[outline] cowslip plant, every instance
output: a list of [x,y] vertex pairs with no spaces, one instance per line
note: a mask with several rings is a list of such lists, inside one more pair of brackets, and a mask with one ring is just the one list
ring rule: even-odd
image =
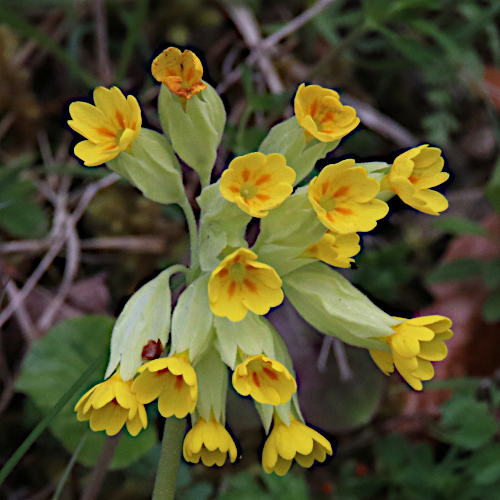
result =
[[[335,149],[340,140],[360,124],[354,109],[341,103],[338,93],[317,85],[299,86],[294,102],[295,116],[273,127],[256,152],[233,158],[219,180],[209,182],[227,117],[220,96],[202,79],[203,67],[194,53],[169,47],[152,62],[152,75],[161,84],[158,105],[163,134],[141,127],[140,107],[133,96],[125,97],[118,88],[94,90],[94,105],[80,102],[70,104],[71,127],[87,139],[75,146],[75,153],[88,167],[105,163],[137,187],[147,197],[162,204],[179,203],[186,215],[190,236],[191,259],[189,267],[173,265],[137,291],[126,304],[113,329],[109,361],[104,380],[84,395],[75,407],[78,420],[89,420],[91,428],[115,435],[126,425],[131,434],[136,434],[148,424],[144,405],[157,401],[159,414],[178,420],[190,416],[192,427],[184,439],[183,454],[185,461],[219,466],[238,458],[236,444],[224,425],[229,369],[233,372],[231,381],[236,393],[253,398],[267,435],[261,462],[266,473],[286,474],[294,460],[304,468],[333,454],[330,441],[304,423],[297,397],[297,386],[291,359],[281,335],[265,317],[271,308],[280,306],[286,296],[302,317],[320,332],[367,350],[386,375],[396,369],[416,391],[434,374],[431,362],[443,359],[447,352],[444,341],[452,336],[449,319],[439,316],[405,319],[388,316],[333,268],[349,268],[359,250],[360,232],[370,231],[390,212],[386,202],[395,195],[417,210],[436,216],[447,207],[446,197],[431,189],[447,180],[440,149],[421,145],[398,156],[392,165],[383,162],[359,163],[349,159],[327,165],[307,184],[296,187],[311,173],[317,161]],[[201,213],[197,222],[184,190],[179,159],[198,173],[202,189],[197,201]],[[165,484],[161,460],[153,498],[172,498],[175,481]],[[187,284],[172,311],[170,277],[181,271]],[[259,236],[250,249],[245,237],[247,226],[256,217],[260,223]],[[164,450],[172,445],[170,436],[163,443]]]

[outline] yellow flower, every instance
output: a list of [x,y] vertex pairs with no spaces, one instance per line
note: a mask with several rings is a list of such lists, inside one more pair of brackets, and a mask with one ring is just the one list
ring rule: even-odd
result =
[[279,362],[261,354],[262,355],[250,356],[237,366],[233,374],[232,381],[234,389],[240,394],[244,396],[250,395],[256,401],[263,404],[271,404],[276,406],[288,402],[293,394],[297,389],[297,385],[295,380],[284,365]]
[[332,447],[328,440],[316,431],[301,423],[292,416],[290,426],[288,426],[280,420],[275,413],[273,428],[265,443],[263,451],[262,460],[263,469],[267,473],[274,472],[281,477],[287,473],[291,466],[293,459],[303,467],[311,467],[315,460],[322,463],[326,458],[326,455],[332,455]]
[[277,153],[266,155],[257,152],[238,157],[231,161],[227,169],[222,174],[220,184],[220,192],[225,199],[238,205],[243,211],[252,216],[261,218],[267,215],[269,210],[278,206],[293,192],[292,186],[297,174],[291,167],[287,166],[285,157]]
[[111,436],[117,434],[125,424],[130,434],[135,437],[142,429],[147,427],[147,416],[144,405],[138,401],[131,389],[132,381],[123,382],[118,371],[108,379],[92,388],[80,398],[74,409],[77,413],[77,420],[82,421],[90,420],[90,428],[94,431],[100,431],[105,430],[107,435]]
[[193,463],[197,463],[201,460],[205,466],[212,466],[215,464],[220,467],[225,463],[228,452],[231,462],[235,461],[237,457],[237,448],[231,436],[222,424],[211,415],[209,423],[200,417],[194,427],[189,431],[184,440],[183,449],[183,455],[185,460]]
[[347,159],[336,164],[326,165],[319,175],[311,180],[308,189],[308,197],[320,220],[329,230],[344,234],[356,232],[364,232],[372,230],[376,225],[376,221],[388,214],[388,205],[384,202],[373,198],[379,193],[379,183],[368,176],[367,171],[361,167],[353,167],[355,160]]
[[202,82],[203,68],[201,61],[192,51],[188,50],[182,52],[177,48],[173,47],[169,47],[158,56],[154,60],[152,64],[152,73],[154,78],[168,87],[169,90],[180,98],[183,103],[206,88],[206,84]]
[[179,419],[194,411],[198,395],[198,385],[195,371],[187,359],[183,356],[171,356],[171,357],[155,359],[143,365],[139,370],[139,375],[132,384],[132,389],[140,403],[147,404],[158,398],[158,407],[160,414],[166,418],[174,415]]
[[116,157],[119,153],[128,149],[140,133],[142,121],[140,107],[135,97],[130,95],[126,98],[118,87],[107,88],[97,87],[94,91],[93,95],[95,106],[85,102],[75,102],[70,104],[69,110],[72,120],[68,121],[69,126],[78,133],[88,139],[75,145],[74,154],[83,161],[85,165],[90,167],[100,165]]
[[359,253],[360,249],[359,243],[360,239],[358,233],[341,234],[330,231],[328,231],[319,241],[309,246],[302,256],[305,257],[312,257],[320,260],[332,266],[344,268],[349,268],[351,262],[354,262],[353,256]]
[[429,188],[440,185],[449,178],[449,174],[442,171],[444,164],[444,160],[440,149],[426,145],[421,145],[398,156],[395,160],[389,173],[382,182],[382,189],[388,189],[394,191],[405,203],[419,211],[432,215],[437,215],[448,208],[448,201],[443,195]]
[[441,361],[447,356],[447,348],[444,342],[453,336],[451,329],[452,321],[444,316],[433,315],[414,318],[392,327],[395,333],[387,337],[383,338],[391,348],[391,353],[375,350],[370,350],[370,355],[380,369],[387,375],[393,372],[395,367],[409,385],[416,390],[423,390],[422,380],[430,380],[434,375],[434,370],[431,361]]
[[327,89],[317,85],[312,85],[306,86],[302,83],[297,91],[294,102],[294,111],[299,124],[305,129],[306,140],[309,141],[314,137],[323,142],[331,142],[340,139],[357,127],[360,121],[356,116],[356,112],[354,108],[343,105],[340,101],[338,93],[330,89]]
[[234,322],[241,321],[246,315],[249,310],[259,315],[265,315],[270,309],[282,303],[284,296],[281,287],[283,282],[272,267],[257,261],[257,255],[249,249],[240,248],[222,260],[220,264],[213,271],[208,284],[208,293],[211,310],[216,316],[225,317]]

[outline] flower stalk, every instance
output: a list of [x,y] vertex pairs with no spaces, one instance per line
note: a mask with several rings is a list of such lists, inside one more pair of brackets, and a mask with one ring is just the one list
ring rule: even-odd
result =
[[179,419],[175,417],[169,417],[165,422],[160,459],[159,462],[156,476],[152,500],[174,500],[178,473],[181,458],[182,444],[185,432],[186,422],[185,418]]

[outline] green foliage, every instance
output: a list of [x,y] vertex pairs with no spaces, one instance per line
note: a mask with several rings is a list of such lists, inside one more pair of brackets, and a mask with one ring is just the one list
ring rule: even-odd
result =
[[498,160],[494,170],[491,178],[486,188],[486,194],[488,198],[492,204],[496,212],[500,214],[500,160]]
[[[113,319],[106,316],[86,316],[71,319],[58,323],[42,338],[34,344],[24,363],[17,385],[18,390],[25,393],[44,415],[56,404],[62,393],[70,387],[86,369],[98,353],[108,350],[109,338],[113,324]],[[72,399],[51,422],[49,427],[51,431],[71,453],[75,451],[83,435],[88,432],[88,422],[78,422],[73,409],[81,394],[75,394]],[[125,431],[122,435],[111,466],[115,468],[127,467],[152,447],[157,439],[154,428],[151,424],[134,439]],[[105,441],[105,434],[92,432],[88,437],[78,457],[78,461],[89,466],[94,465]],[[101,378],[95,378],[89,388],[99,382]],[[104,370],[104,361],[97,373],[102,374]]]
[[249,471],[245,471],[239,474],[229,477],[228,482],[227,490],[217,497],[217,500],[253,500],[257,498],[261,500],[281,500],[285,498],[288,500],[305,500],[309,498],[307,485],[303,474],[288,473],[285,477],[280,477],[274,474],[269,475],[263,473],[256,475]]
[[487,402],[483,401],[477,401],[474,392],[467,390],[463,390],[457,392],[452,399],[442,406],[441,411],[442,413],[440,427],[437,433],[442,440],[448,442],[465,449],[476,449],[488,443],[495,436],[498,431],[498,423]]
[[388,301],[394,301],[400,293],[402,287],[409,283],[416,275],[416,271],[415,267],[410,265],[410,250],[405,243],[398,243],[386,246],[380,249],[363,252],[356,260],[358,268],[352,275],[354,282],[376,298]]
[[443,231],[449,234],[458,235],[466,235],[487,236],[489,231],[477,223],[468,219],[457,217],[442,216],[435,220],[434,227]]
[[0,227],[10,234],[15,237],[28,238],[34,238],[43,236],[48,226],[48,219],[47,215],[41,206],[34,200],[34,196],[36,189],[31,180],[22,178],[21,175],[26,166],[22,160],[13,165],[0,167]]
[[498,305],[500,302],[500,259],[498,258],[487,261],[471,258],[463,258],[450,261],[444,263],[427,275],[426,279],[429,284],[452,281],[459,281],[471,279],[479,279],[484,280],[485,285],[489,292],[483,307],[483,317],[486,322],[495,322],[500,320],[500,308]]
[[475,396],[475,389],[461,390],[455,393],[451,400],[442,407],[442,419],[435,429],[435,437],[451,444],[444,457],[439,457],[431,443],[411,442],[407,437],[397,434],[389,435],[375,442],[371,451],[373,464],[366,465],[353,459],[346,460],[339,467],[339,474],[336,486],[338,500],[377,500],[381,498],[395,500],[427,500],[431,499],[450,500],[494,500],[500,497],[500,445],[495,438],[498,432],[498,423],[495,417],[498,407],[500,391],[494,386],[490,385],[489,402],[481,401]]

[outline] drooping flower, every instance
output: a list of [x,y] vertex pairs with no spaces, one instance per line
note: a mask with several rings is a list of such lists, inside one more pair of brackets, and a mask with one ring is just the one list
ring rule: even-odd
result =
[[84,161],[84,165],[91,167],[100,165],[116,157],[119,153],[128,149],[140,133],[142,121],[140,107],[135,97],[131,95],[125,97],[119,88],[115,87],[108,89],[101,87],[97,87],[93,94],[95,105],[84,102],[74,102],[69,105],[69,112],[72,119],[68,121],[68,125],[78,133],[84,136],[87,140],[80,142],[75,146],[74,152],[77,157]]
[[328,232],[317,242],[309,246],[304,253],[302,257],[313,257],[335,267],[349,268],[351,263],[354,262],[353,256],[359,253],[361,248],[359,245],[360,238],[357,233],[341,234],[330,231],[326,231]]
[[223,197],[229,201],[237,204],[244,212],[255,217],[263,217],[267,215],[269,210],[278,206],[292,193],[296,175],[294,170],[286,165],[286,158],[280,154],[271,154],[267,155],[257,152],[235,158],[221,176],[220,191]]
[[375,350],[370,350],[370,355],[380,369],[387,375],[393,372],[395,367],[409,385],[416,390],[423,390],[422,380],[430,380],[434,375],[434,370],[431,361],[441,361],[447,356],[447,348],[444,341],[452,337],[453,333],[450,329],[452,324],[451,320],[442,316],[434,315],[413,318],[393,327],[394,334],[384,338],[391,350],[391,353]]
[[310,140],[314,137],[323,142],[330,142],[340,139],[356,128],[361,121],[357,118],[355,109],[349,106],[343,105],[340,101],[338,93],[333,90],[316,85],[309,85],[301,84],[298,89],[294,101],[294,110],[298,122],[305,130],[306,140]]
[[258,256],[250,250],[244,248],[240,248],[222,260],[212,273],[208,285],[208,293],[211,310],[216,316],[225,317],[234,322],[241,321],[246,315],[249,310],[259,315],[267,314],[271,308],[280,305],[284,298],[281,279],[272,267],[257,261]]
[[237,448],[231,436],[224,426],[211,415],[210,420],[207,421],[200,417],[194,427],[189,431],[185,437],[183,447],[183,453],[184,459],[188,462],[197,463],[201,460],[205,466],[211,466],[216,465],[220,467],[225,463],[228,454],[231,462],[235,462],[237,455]]
[[316,431],[305,425],[300,422],[292,416],[290,426],[287,426],[275,413],[273,428],[265,443],[263,451],[262,460],[263,469],[267,473],[275,472],[277,475],[282,476],[286,474],[290,468],[294,459],[300,465],[307,468],[312,466],[315,460],[322,463],[326,458],[326,455],[332,455],[332,448],[329,441]]
[[255,356],[250,356],[237,366],[233,373],[232,381],[234,389],[240,394],[244,396],[250,395],[256,401],[263,404],[271,404],[276,406],[288,402],[293,394],[297,389],[296,381],[283,364],[262,354]]
[[203,67],[201,61],[192,51],[188,50],[181,52],[177,47],[169,47],[158,56],[154,60],[152,64],[152,73],[154,78],[168,87],[169,90],[180,98],[185,101],[208,87],[202,80],[203,72]]
[[323,168],[319,175],[310,181],[308,191],[308,197],[321,222],[330,230],[343,234],[357,232],[365,232],[374,229],[378,220],[384,217],[388,212],[387,203],[373,198],[379,193],[379,183],[368,176],[367,171],[361,167],[353,167],[355,160],[347,159],[335,164],[330,164]]
[[388,189],[394,191],[405,203],[419,211],[432,215],[437,215],[448,208],[448,201],[443,195],[429,188],[440,185],[449,178],[449,174],[442,171],[444,164],[444,160],[440,149],[426,144],[413,148],[398,156],[395,160],[388,175],[382,181],[382,189]]
[[136,395],[138,401],[144,404],[150,403],[158,397],[158,407],[160,414],[166,418],[174,415],[179,419],[194,411],[198,395],[198,386],[195,370],[183,355],[156,359],[144,364],[139,370],[139,375],[132,384],[132,390]]
[[90,428],[94,431],[106,431],[107,435],[112,436],[117,434],[125,424],[130,434],[135,437],[142,429],[147,427],[147,416],[144,405],[138,401],[136,395],[131,391],[132,381],[124,382],[118,372],[108,379],[92,388],[80,398],[74,409],[77,413],[77,420],[82,421],[90,421]]

